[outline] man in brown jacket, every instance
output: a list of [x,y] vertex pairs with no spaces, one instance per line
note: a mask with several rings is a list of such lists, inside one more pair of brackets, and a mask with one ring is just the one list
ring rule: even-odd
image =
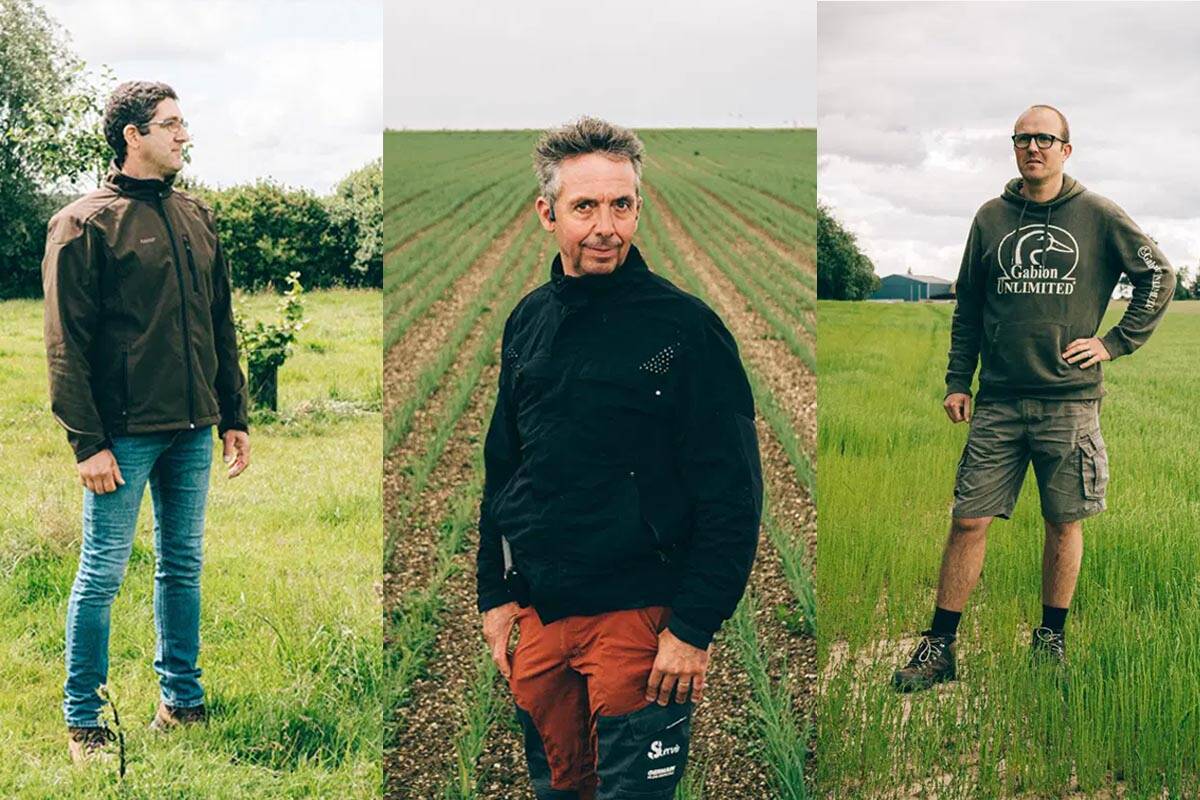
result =
[[45,325],[52,411],[72,444],[84,490],[81,559],[67,608],[65,713],[71,757],[79,764],[102,752],[114,735],[98,721],[102,701],[95,690],[107,681],[110,607],[125,573],[145,486],[149,483],[154,507],[156,561],[154,599],[157,646],[154,667],[160,678],[161,700],[151,726],[160,730],[205,718],[198,657],[202,537],[212,451],[212,426],[217,425],[230,478],[240,474],[249,463],[247,392],[238,360],[227,265],[222,256],[210,209],[172,187],[189,136],[173,90],[162,83],[130,82],[119,85],[107,103],[103,129],[115,156],[104,185],[60,210],[50,222],[43,266]]

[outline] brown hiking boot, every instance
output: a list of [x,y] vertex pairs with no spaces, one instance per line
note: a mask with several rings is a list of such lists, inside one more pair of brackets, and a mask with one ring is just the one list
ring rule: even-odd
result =
[[924,631],[915,651],[905,667],[895,672],[892,679],[893,687],[900,692],[909,692],[927,689],[938,683],[956,679],[956,636],[939,636],[929,630]]
[[118,738],[116,734],[106,726],[82,727],[68,726],[68,747],[70,756],[73,763],[78,766],[84,766],[90,763],[106,762],[112,759],[116,754],[107,746]]
[[207,722],[206,708],[203,704],[190,707],[176,707],[160,702],[154,718],[150,724],[150,728],[162,732],[167,732],[181,725],[187,725]]

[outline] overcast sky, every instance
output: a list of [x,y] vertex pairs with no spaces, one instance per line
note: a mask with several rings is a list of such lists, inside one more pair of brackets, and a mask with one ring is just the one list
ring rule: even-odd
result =
[[270,176],[286,184],[327,193],[341,177],[381,154],[382,0],[169,0],[104,0],[38,0],[70,34],[74,52],[94,68],[108,64],[118,81],[137,79],[162,80],[175,88],[195,142],[187,172],[206,182],[224,186]]
[[588,113],[634,127],[686,127],[813,126],[815,122],[815,15],[812,3],[789,0],[751,0],[737,4],[703,4],[688,0],[660,0],[650,3],[622,0],[589,3],[477,2],[470,0],[439,0],[435,2],[388,3],[384,15],[384,122],[388,128],[433,129],[542,128]]
[[1057,106],[1069,119],[1074,150],[1065,171],[1124,208],[1161,247],[1174,266],[1196,267],[1200,252],[1200,48],[1196,47],[1200,3],[839,3],[819,2],[819,196],[855,234],[880,275],[907,271],[955,277],[974,212],[1017,174],[1010,137],[1016,117],[1031,103]]

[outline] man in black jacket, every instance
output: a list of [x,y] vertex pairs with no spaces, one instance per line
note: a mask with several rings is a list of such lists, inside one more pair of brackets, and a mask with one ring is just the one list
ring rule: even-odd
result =
[[[761,516],[762,485],[752,397],[735,342],[715,312],[649,270],[632,241],[642,204],[639,189],[643,145],[631,131],[595,119],[584,118],[541,137],[534,156],[541,191],[535,206],[542,224],[558,241],[549,281],[521,300],[505,324],[497,403],[485,444],[486,477],[479,529],[478,606],[494,661],[510,683],[524,730],[531,776],[538,798],[671,798],[686,761],[691,705],[702,698],[711,638],[736,607],[750,574]],[[514,623],[520,624],[520,641],[511,655],[507,646]]]

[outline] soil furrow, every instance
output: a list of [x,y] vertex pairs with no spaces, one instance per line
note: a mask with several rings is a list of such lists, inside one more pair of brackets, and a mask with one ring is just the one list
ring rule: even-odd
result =
[[815,253],[806,251],[800,247],[792,248],[776,238],[767,230],[754,222],[733,204],[723,198],[717,193],[694,181],[687,181],[693,186],[709,198],[724,211],[736,218],[741,224],[754,233],[781,258],[790,263],[797,263],[803,267],[809,272],[815,273]]
[[500,235],[493,246],[487,251],[431,305],[422,317],[414,321],[387,353],[384,359],[384,385],[388,387],[384,403],[385,418],[408,397],[419,375],[434,358],[466,308],[476,299],[482,286],[499,266],[505,254],[529,219],[524,214],[517,216]]
[[[398,713],[398,737],[387,757],[387,774],[395,777],[386,790],[388,798],[432,798],[453,772],[454,738],[462,724],[464,700],[482,644],[474,592],[474,559],[479,533],[473,528],[461,553],[454,560],[458,570],[438,592],[443,600],[442,624],[435,641],[428,676],[414,683],[411,693],[412,702]],[[404,537],[399,540],[385,587],[385,605],[395,607],[404,588],[427,585],[433,566],[438,525],[447,512],[447,499],[470,478],[478,445],[485,434],[491,411],[490,388],[498,381],[499,363],[484,368],[470,402],[424,491],[410,513]],[[541,271],[532,269],[525,290],[540,283]],[[547,252],[543,243],[536,258],[539,266]]]
[[476,189],[463,197],[452,207],[440,217],[408,235],[391,247],[385,254],[385,261],[389,260],[398,255],[412,243],[437,226],[450,221],[455,214],[473,200],[508,178],[509,176],[505,175],[490,183]]
[[[783,322],[797,318],[794,313],[780,302],[780,293],[772,288],[769,280],[760,285],[750,274],[756,268],[746,268],[746,263],[757,258],[758,254],[751,242],[739,235],[735,225],[734,230],[717,232],[714,238],[729,248],[741,260],[738,265],[743,275],[743,279],[757,290],[762,302],[766,305],[767,311]],[[801,327],[795,329],[799,338],[815,353],[816,344],[815,337],[802,322]],[[692,214],[696,227],[714,232],[718,230],[710,222]],[[807,311],[801,312],[811,327],[815,328],[815,306]],[[730,280],[730,287],[737,291],[736,287]],[[665,198],[670,198],[656,189]]]
[[[438,426],[449,398],[446,388],[455,376],[460,374],[472,360],[490,314],[507,313],[507,309],[494,308],[482,316],[462,344],[454,360],[443,376],[443,383],[415,415],[412,428],[404,441],[384,458],[384,490],[385,530],[396,531],[396,550],[385,574],[385,588],[389,581],[404,590],[426,584],[436,560],[436,541],[447,500],[473,469],[469,455],[459,458],[461,420],[429,478],[420,496],[414,499],[404,518],[400,517],[401,506],[409,497],[412,474],[405,468],[417,454],[424,453]],[[526,259],[514,266],[515,280],[524,277],[522,295],[541,281],[540,267],[545,251],[544,243],[538,251],[535,266]],[[462,417],[466,418],[476,413],[488,386],[495,383],[495,366],[485,367]],[[496,245],[489,254],[498,250],[497,260],[502,256],[503,248],[512,244],[510,240]],[[465,435],[475,437],[472,444],[482,437],[482,432],[473,431]],[[490,407],[481,413],[491,414]]]
[[686,233],[668,204],[658,192],[646,186],[668,235],[684,256],[717,305],[716,309],[735,337],[744,356],[751,362],[777,402],[789,415],[806,453],[815,454],[816,434],[816,376],[790,351],[782,340],[775,338],[770,326],[760,316],[700,247]]

